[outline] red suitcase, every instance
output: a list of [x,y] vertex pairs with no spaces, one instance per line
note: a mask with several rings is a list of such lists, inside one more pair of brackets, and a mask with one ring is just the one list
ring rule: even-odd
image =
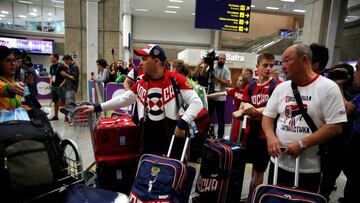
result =
[[94,151],[95,157],[105,155],[117,154],[131,152],[135,152],[139,151],[140,139],[137,134],[137,126],[133,121],[130,115],[123,115],[119,116],[115,116],[108,118],[101,118],[98,122],[95,129],[93,134],[94,138]]

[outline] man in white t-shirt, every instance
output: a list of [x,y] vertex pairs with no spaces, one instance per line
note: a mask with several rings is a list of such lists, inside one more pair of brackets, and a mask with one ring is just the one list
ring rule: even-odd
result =
[[[282,55],[282,66],[285,76],[288,81],[279,84],[271,96],[263,113],[262,125],[266,136],[269,154],[273,157],[278,155],[279,159],[279,165],[278,184],[293,184],[294,171],[295,167],[295,160],[294,156],[300,155],[300,167],[299,188],[315,192],[318,192],[321,177],[320,166],[319,145],[332,137],[342,133],[342,127],[341,123],[347,121],[345,108],[342,99],[339,87],[332,81],[313,72],[311,65],[312,52],[308,46],[301,44],[297,44],[286,49]],[[309,126],[302,115],[295,99],[291,85],[292,80],[297,86],[305,109],[317,127],[318,131],[312,132]],[[269,175],[269,182],[273,173],[273,164],[271,164]],[[274,119],[279,115],[276,125],[276,131],[274,134]],[[285,147],[285,153],[281,153],[280,147]]]

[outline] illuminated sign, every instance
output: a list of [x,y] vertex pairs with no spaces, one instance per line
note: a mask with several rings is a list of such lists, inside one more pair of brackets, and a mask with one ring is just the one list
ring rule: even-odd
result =
[[38,40],[30,39],[14,38],[0,37],[0,45],[2,46],[6,46],[9,48],[16,48],[18,49],[27,51],[32,54],[52,54],[53,52],[53,47],[54,41],[50,40]]
[[[236,54],[224,53],[226,57],[226,61],[241,61],[241,62],[245,61],[245,57],[241,55]],[[200,58],[204,58],[205,57],[207,52],[206,51],[202,51],[201,54]]]
[[196,9],[195,24],[195,28],[205,28],[218,30],[238,32],[247,33],[249,32],[250,18],[251,4],[251,0],[196,0]]

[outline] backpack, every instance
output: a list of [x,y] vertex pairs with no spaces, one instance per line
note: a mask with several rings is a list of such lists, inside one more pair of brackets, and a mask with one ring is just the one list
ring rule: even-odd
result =
[[[255,79],[254,79],[250,81],[249,86],[248,93],[250,97],[252,96],[254,89],[256,85],[257,80]],[[269,87],[269,94],[270,92],[269,96],[271,96],[273,91],[274,91],[275,87],[275,86],[278,81],[274,79],[272,79],[270,84]]]
[[63,148],[60,145],[60,138],[55,134],[45,113],[37,109],[33,109],[28,112],[31,121],[18,121],[11,123],[0,123],[0,130],[1,134],[0,139],[0,195],[10,196],[12,200],[14,197],[21,198],[25,198],[40,194],[50,189],[55,186],[59,179],[67,176],[67,163],[65,159]]

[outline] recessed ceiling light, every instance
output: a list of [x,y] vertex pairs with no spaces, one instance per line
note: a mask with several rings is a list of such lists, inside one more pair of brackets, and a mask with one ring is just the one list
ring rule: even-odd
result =
[[147,9],[143,9],[139,8],[134,10],[138,11],[142,11],[145,12],[149,10]]
[[292,11],[296,12],[305,13],[307,11],[305,10],[295,9]]
[[295,2],[295,0],[282,0],[280,1],[287,2]]
[[178,12],[174,11],[163,11],[166,13],[176,14]]
[[18,17],[22,18],[26,18],[26,16],[24,15],[19,15]]
[[2,10],[1,13],[5,14],[9,14],[9,11]]
[[33,2],[26,1],[20,0],[19,1],[20,3],[31,4],[33,4]]
[[169,0],[170,2],[183,3],[183,0]]
[[195,15],[195,13],[192,13],[192,15]]
[[33,12],[37,12],[37,9],[35,8],[34,7]]
[[256,6],[255,5],[251,5],[251,8],[255,8]]
[[52,13],[48,13],[49,16],[52,16]]
[[277,7],[266,7],[266,9],[275,10],[279,10],[279,8]]
[[0,17],[5,17],[5,15],[1,14],[0,13]]
[[56,0],[51,0],[51,2],[58,3],[64,4],[63,3],[65,2]]
[[32,16],[37,16],[37,13],[30,12],[29,15]]
[[171,8],[178,9],[181,7],[177,6],[166,6],[167,8]]

